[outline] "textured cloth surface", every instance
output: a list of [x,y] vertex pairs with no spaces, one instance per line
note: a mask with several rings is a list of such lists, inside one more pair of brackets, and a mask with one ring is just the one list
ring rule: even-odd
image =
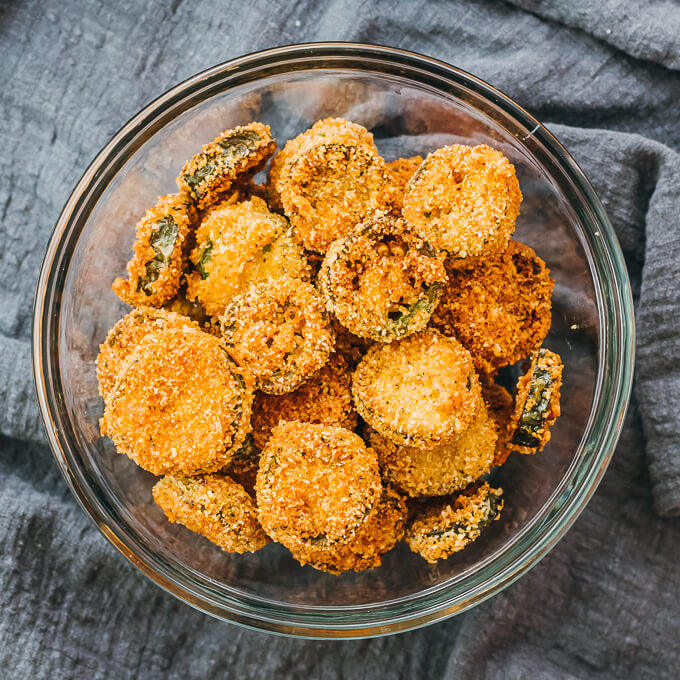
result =
[[[0,559],[0,676],[19,678],[257,678],[676,678],[680,673],[680,449],[678,412],[680,329],[680,122],[680,7],[674,1],[520,1],[516,3],[314,2],[136,2],[0,0],[0,141],[3,151],[0,191]],[[617,451],[599,490],[569,533],[535,569],[501,594],[464,615],[424,629],[388,638],[343,643],[304,641],[268,636],[218,622],[186,607],[150,583],[107,543],[72,498],[45,444],[31,383],[29,342],[33,288],[46,242],[68,193],[92,158],[121,124],[160,92],[203,68],[250,51],[295,41],[348,40],[388,44],[423,52],[462,67],[499,87],[547,124],[578,160],[603,200],[621,241],[635,293],[638,341],[635,393]]]

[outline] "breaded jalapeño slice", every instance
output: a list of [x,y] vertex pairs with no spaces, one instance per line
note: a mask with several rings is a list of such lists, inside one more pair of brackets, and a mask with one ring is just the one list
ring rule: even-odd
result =
[[326,301],[327,309],[335,315],[340,323],[353,334],[381,342],[389,342],[421,330],[426,326],[437,303],[446,278],[444,263],[444,253],[438,252],[403,220],[393,215],[384,215],[362,223],[346,236],[333,242],[326,255],[318,277],[319,287]]
[[227,552],[236,553],[254,552],[265,546],[269,541],[258,520],[254,499],[247,493],[243,487],[226,475],[219,474],[192,477],[178,476],[165,476],[158,481],[153,488],[153,496],[155,501],[163,510],[170,521],[182,524],[190,530],[207,538]]
[[348,543],[354,537],[371,516],[383,493],[376,454],[355,434],[341,427],[290,421],[273,428],[272,434],[262,452],[256,486],[257,502],[260,521],[268,535],[301,556],[308,549],[314,550],[330,548]]
[[275,151],[276,143],[271,135],[269,126],[256,122],[225,131],[208,144],[204,145],[199,153],[192,157],[185,165],[176,181],[180,191],[190,197],[199,210],[204,210],[218,202],[225,193],[229,191],[235,182],[257,171]]
[[309,279],[310,272],[304,252],[293,236],[286,218],[269,211],[265,202],[256,196],[247,201],[217,205],[207,213],[196,233],[196,245],[190,256],[194,269],[187,277],[187,297],[199,301],[210,316],[219,316],[235,296],[246,291],[250,285],[283,276],[304,279]]
[[412,551],[420,555],[430,563],[447,558],[476,540],[493,521],[498,519],[503,506],[502,489],[491,488],[487,482],[472,487],[454,496],[430,500],[417,510],[406,531],[405,539]]
[[127,455],[143,468],[154,474],[194,474],[217,471],[225,466],[242,443],[249,429],[252,398],[252,379],[247,371],[239,367],[216,337],[190,327],[168,327],[148,335],[131,355],[107,401],[101,424],[102,435],[111,437],[119,452]]
[[155,206],[147,211],[136,227],[136,240],[134,246],[134,255],[127,265],[128,279],[116,278],[111,288],[120,299],[132,306],[147,306],[160,307],[172,299],[178,292],[186,254],[186,241],[191,227],[190,210],[186,203],[186,199],[179,194],[170,194],[160,198]]
[[376,344],[371,347],[356,368],[353,378],[352,391],[357,411],[372,428],[397,445],[429,448],[443,443],[465,430],[483,405],[480,384],[469,353],[455,339],[445,337],[433,330],[425,330],[389,344]]

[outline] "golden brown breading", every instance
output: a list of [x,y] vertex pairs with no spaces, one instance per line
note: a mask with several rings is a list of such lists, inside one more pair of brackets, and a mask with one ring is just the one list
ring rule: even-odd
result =
[[217,136],[213,142],[203,146],[200,152],[186,163],[177,181],[180,191],[191,198],[199,210],[205,210],[220,201],[236,181],[249,181],[251,175],[259,170],[276,149],[276,143],[271,135],[269,126],[255,122],[228,130]]
[[544,348],[540,348],[533,355],[529,369],[518,381],[515,396],[515,407],[510,426],[514,429],[511,442],[511,450],[526,454],[540,453],[551,438],[550,428],[560,414],[560,394],[563,366],[560,356]]
[[131,353],[141,346],[146,336],[165,328],[174,327],[188,327],[199,328],[190,319],[173,312],[149,307],[141,307],[133,310],[117,322],[109,332],[104,342],[100,347],[100,351],[96,361],[96,367],[100,393],[106,400],[114,388],[120,373],[129,359]]
[[446,335],[454,336],[471,352],[477,371],[491,375],[500,367],[513,364],[525,358],[541,344],[549,329],[551,321],[551,299],[553,284],[544,262],[531,248],[516,241],[512,241],[502,255],[493,259],[475,258],[467,266],[465,262],[448,270],[449,281],[445,287],[439,304],[432,315],[431,325]]
[[364,222],[346,236],[333,242],[325,256],[318,278],[318,284],[325,299],[327,308],[345,328],[356,335],[382,342],[390,342],[423,329],[426,325],[438,301],[447,276],[444,264],[444,254],[436,251],[403,220],[392,215],[385,215]]
[[265,546],[269,541],[257,518],[257,510],[253,499],[241,486],[226,475],[213,474],[194,477],[166,476],[160,479],[153,488],[153,496],[155,501],[163,510],[170,521],[182,524],[190,530],[207,538],[227,552],[236,553],[254,552]]
[[196,246],[191,254],[191,260],[196,269],[187,276],[187,296],[200,302],[210,316],[219,316],[234,297],[246,291],[250,285],[283,276],[308,280],[310,273],[302,248],[294,239],[285,218],[270,212],[262,199],[254,197],[250,201],[217,205],[205,217],[196,234]]
[[118,278],[113,282],[112,289],[121,300],[132,306],[146,306],[161,307],[175,296],[179,289],[186,258],[186,243],[192,225],[186,200],[179,194],[169,194],[160,198],[154,207],[146,211],[145,216],[137,223],[133,257],[127,264],[128,279]]
[[146,336],[143,342],[131,355],[107,401],[101,429],[103,435],[110,436],[119,452],[127,455],[143,468],[154,474],[194,474],[217,471],[229,462],[249,431],[252,399],[252,377],[235,363],[216,337],[190,327],[168,327]]
[[451,145],[431,153],[410,180],[403,198],[403,214],[434,246],[448,251],[453,256],[461,258],[503,252],[514,230],[522,196],[513,166],[501,152],[486,145],[475,146]]
[[349,543],[326,549],[315,550],[308,547],[300,551],[293,550],[292,554],[302,565],[309,564],[315,568],[338,575],[348,571],[357,571],[376,568],[381,564],[382,556],[390,550],[403,538],[407,515],[407,506],[402,496],[391,488],[386,487],[373,513]]
[[297,155],[291,165],[281,189],[281,197],[285,213],[294,227],[296,236],[308,250],[325,253],[333,241],[346,235],[358,224],[373,217],[376,213],[388,211],[395,205],[397,190],[382,158],[365,146],[334,142],[317,145]]
[[285,277],[250,287],[244,294],[235,298],[228,306],[221,318],[221,325],[224,341],[252,372],[258,389],[271,394],[279,394],[292,391],[315,372],[325,365],[334,346],[333,334],[323,306],[323,300],[311,284]]
[[326,365],[295,390],[285,394],[267,394],[259,391],[255,395],[251,420],[255,443],[260,447],[264,447],[273,429],[279,422],[298,421],[339,426],[353,431],[357,424],[357,415],[354,409],[351,392],[351,375],[346,361],[340,356],[334,354]]
[[446,495],[466,487],[488,472],[494,464],[494,454],[498,437],[495,424],[483,406],[465,430],[448,441],[428,450],[396,445],[369,428],[367,442],[376,451],[384,480],[411,497]]
[[362,126],[340,118],[327,118],[318,121],[303,133],[288,141],[285,146],[271,161],[265,192],[267,200],[272,209],[283,211],[281,196],[282,183],[286,180],[292,162],[299,153],[321,143],[339,142],[365,146],[377,155],[377,149],[374,144],[372,134]]
[[494,489],[486,483],[451,497],[429,501],[422,507],[417,510],[406,531],[405,539],[412,551],[420,555],[430,563],[447,558],[456,552],[461,550],[478,538],[483,530],[499,518],[503,505],[501,489]]
[[259,518],[267,534],[294,552],[299,560],[306,549],[319,550],[349,543],[372,514],[382,494],[382,487],[376,454],[355,434],[340,427],[291,421],[276,426],[261,455],[256,487]]
[[352,388],[355,405],[360,415],[380,434],[399,445],[429,448],[441,444],[466,429],[483,404],[480,385],[469,354],[458,341],[431,330],[427,330],[388,344],[375,344],[368,351],[355,370]]
[[418,155],[407,158],[399,158],[388,163],[387,166],[391,173],[398,190],[397,198],[395,203],[395,207],[401,210],[403,206],[403,196],[408,183],[423,161],[422,157]]

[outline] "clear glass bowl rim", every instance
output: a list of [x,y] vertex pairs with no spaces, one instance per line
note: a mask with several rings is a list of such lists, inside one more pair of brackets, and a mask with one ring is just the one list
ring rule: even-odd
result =
[[[419,54],[385,46],[330,42],[284,46],[243,56],[205,70],[165,92],[126,123],[95,158],[74,189],[57,222],[46,252],[35,292],[32,345],[35,387],[50,447],[74,496],[107,539],[131,562],[157,584],[186,603],[216,617],[261,630],[303,637],[326,638],[360,638],[409,630],[460,613],[507,587],[547,554],[574,522],[596,489],[608,465],[621,430],[631,390],[634,362],[634,317],[631,290],[621,250],[605,210],[586,177],[567,151],[538,121],[504,94],[481,80],[442,61]],[[75,456],[77,446],[64,411],[58,365],[59,307],[64,282],[77,240],[93,204],[132,151],[178,113],[190,107],[212,88],[225,88],[274,74],[314,68],[376,69],[406,77],[446,93],[447,82],[466,89],[509,118],[543,148],[552,168],[569,187],[571,204],[586,234],[602,332],[598,352],[599,368],[593,406],[575,461],[536,517],[508,544],[482,562],[481,567],[453,585],[446,582],[403,598],[375,604],[325,607],[270,602],[232,589],[217,590],[210,581],[153,552],[116,517],[100,490],[89,483]]]

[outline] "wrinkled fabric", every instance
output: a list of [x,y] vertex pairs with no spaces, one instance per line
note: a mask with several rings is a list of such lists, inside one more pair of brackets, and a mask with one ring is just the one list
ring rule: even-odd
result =
[[[0,596],[0,674],[15,678],[261,678],[677,678],[680,670],[680,451],[678,400],[680,393],[680,302],[680,121],[680,10],[675,2],[517,0],[514,4],[490,2],[249,2],[108,3],[103,1],[0,0],[0,237]],[[110,546],[74,501],[46,445],[32,386],[30,336],[33,291],[47,239],[73,185],[97,152],[129,117],[167,88],[198,71],[244,53],[288,43],[318,40],[349,40],[394,45],[440,58],[490,81],[544,122],[576,158],[602,199],[621,242],[635,297],[638,345],[634,395],[617,451],[598,491],[568,534],[538,566],[502,593],[465,614],[427,628],[387,638],[347,642],[317,642],[269,636],[216,621],[185,606],[149,582]]]

